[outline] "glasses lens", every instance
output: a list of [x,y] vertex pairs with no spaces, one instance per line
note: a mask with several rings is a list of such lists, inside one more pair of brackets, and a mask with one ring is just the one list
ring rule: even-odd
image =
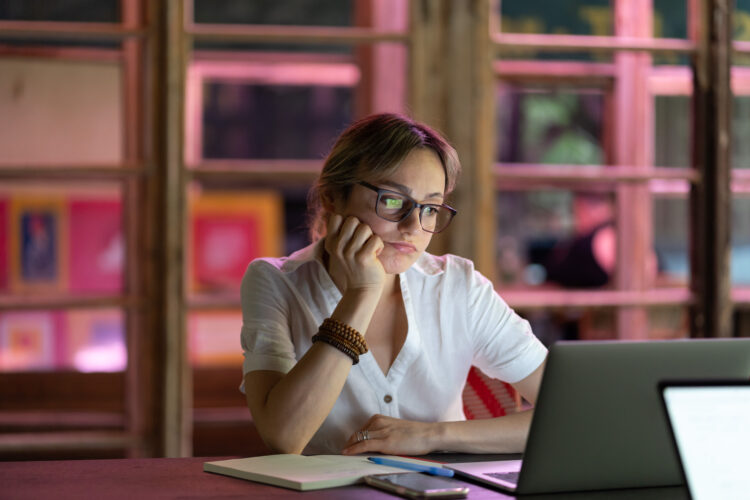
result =
[[395,222],[401,221],[404,217],[412,209],[412,202],[407,198],[394,193],[384,192],[379,196],[376,207],[376,214],[383,218]]
[[431,232],[439,232],[446,228],[452,219],[452,212],[443,206],[437,205],[426,205],[422,208],[421,217],[421,223],[424,230]]

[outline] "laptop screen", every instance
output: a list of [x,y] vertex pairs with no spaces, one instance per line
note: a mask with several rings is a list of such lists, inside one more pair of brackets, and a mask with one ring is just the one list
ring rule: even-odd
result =
[[722,383],[714,382],[665,385],[662,394],[675,441],[691,495],[694,500],[715,499],[733,499],[746,498],[750,489],[750,395],[750,382],[745,381],[736,383]]

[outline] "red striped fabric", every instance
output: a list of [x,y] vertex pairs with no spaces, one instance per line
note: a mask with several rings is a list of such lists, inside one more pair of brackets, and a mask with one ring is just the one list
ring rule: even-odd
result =
[[476,368],[472,367],[467,378],[467,382],[463,394],[464,412],[467,419],[476,419],[498,417],[517,411],[516,398],[516,393],[511,385],[489,377]]

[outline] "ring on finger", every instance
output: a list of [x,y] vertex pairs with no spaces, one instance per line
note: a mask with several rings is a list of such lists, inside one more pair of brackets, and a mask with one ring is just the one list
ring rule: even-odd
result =
[[370,439],[369,436],[369,432],[368,430],[364,430],[363,433],[363,439],[366,440]]
[[357,431],[356,436],[357,442],[362,442],[360,441],[364,440],[364,436],[362,431]]

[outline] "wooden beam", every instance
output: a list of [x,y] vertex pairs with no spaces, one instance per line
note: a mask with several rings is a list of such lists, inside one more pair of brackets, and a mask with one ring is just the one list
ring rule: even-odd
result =
[[[129,458],[153,457],[158,442],[157,421],[154,410],[160,390],[151,384],[156,365],[154,334],[149,328],[146,311],[155,300],[146,287],[148,266],[144,264],[148,237],[143,231],[142,220],[149,218],[152,206],[145,203],[145,175],[125,177],[122,187],[122,230],[125,236],[125,262],[123,272],[126,292],[141,298],[141,307],[128,307],[124,309],[124,327],[128,358],[125,374],[124,402],[127,416],[125,427],[132,439],[132,446],[126,451]],[[122,41],[122,91],[124,141],[123,160],[137,164],[146,162],[145,148],[147,131],[145,98],[146,40],[139,38],[132,38]],[[146,17],[143,3],[139,0],[121,1],[121,18],[125,29],[146,30]],[[141,174],[152,172],[152,168],[141,168]]]
[[730,289],[731,165],[731,112],[732,96],[730,84],[732,41],[732,14],[733,2],[729,0],[689,0],[690,35],[697,41],[698,50],[694,58],[694,89],[692,101],[692,123],[693,163],[704,182],[693,186],[690,195],[690,210],[691,286],[697,301],[691,310],[691,337],[727,337],[732,335],[732,309]]
[[289,26],[255,25],[209,24],[192,24],[187,27],[186,34],[195,41],[272,43],[289,43],[325,45],[353,45],[363,43],[388,42],[406,42],[408,38],[407,34],[401,31],[382,31],[358,27]]
[[[445,0],[415,0],[409,2],[409,61],[407,66],[408,76],[408,108],[412,117],[444,133],[446,120],[446,85],[443,67],[444,62],[445,14]],[[432,254],[443,254],[449,251],[450,232],[454,229],[450,227],[447,231],[434,237],[428,249]]]
[[404,0],[361,0],[355,3],[355,20],[357,27],[382,32],[403,33],[399,43],[384,43],[380,41],[373,43],[361,43],[356,46],[354,52],[360,73],[360,78],[356,88],[355,115],[359,117],[382,112],[404,112],[406,87],[405,83],[406,65],[406,46],[407,6]]
[[0,426],[7,428],[28,429],[33,427],[56,428],[90,429],[99,428],[124,428],[126,423],[123,413],[119,413],[95,411],[88,412],[80,411],[49,411],[45,412],[35,411],[10,411],[4,410],[0,415]]
[[700,175],[693,169],[686,168],[644,167],[622,165],[614,166],[584,165],[516,164],[494,164],[493,173],[498,180],[508,180],[532,182],[548,181],[557,182],[577,182],[598,183],[629,182],[633,183],[646,182],[656,179],[679,180],[685,180],[691,183],[700,183]]
[[0,179],[26,179],[33,178],[79,180],[117,180],[145,175],[147,167],[135,164],[107,165],[14,165],[0,165]]
[[492,37],[496,51],[502,52],[521,49],[526,50],[541,50],[553,52],[576,52],[581,51],[593,53],[615,53],[625,51],[636,51],[652,53],[666,52],[671,54],[678,53],[692,53],[696,50],[695,44],[692,40],[642,37],[638,36],[592,36],[586,35],[550,34],[495,33]]
[[619,290],[527,290],[499,290],[504,299],[511,307],[525,310],[558,308],[631,307],[652,307],[674,305],[689,305],[693,303],[693,298],[688,288],[663,288],[643,291]]
[[166,457],[191,456],[191,375],[187,357],[185,331],[183,267],[185,261],[184,240],[186,211],[183,130],[183,112],[187,45],[183,30],[183,0],[168,0],[150,3],[157,34],[154,44],[155,50],[150,70],[155,78],[151,85],[154,91],[153,104],[151,108],[153,163],[159,166],[148,185],[150,201],[154,207],[152,220],[144,222],[153,239],[153,260],[149,270],[156,301],[150,311],[150,332],[161,340],[155,353],[160,365],[154,378],[161,387],[159,413],[162,441],[159,452]]
[[449,200],[459,211],[457,222],[447,232],[447,251],[473,260],[476,268],[491,279],[495,278],[496,201],[492,170],[494,143],[493,135],[495,116],[494,97],[495,89],[490,38],[490,0],[447,0],[438,13],[443,30],[441,50],[431,53],[434,59],[432,63],[444,85],[443,99],[432,101],[432,106],[445,106],[442,121],[438,126],[457,150],[463,167],[463,172],[456,190]]
[[[616,165],[630,165],[646,170],[651,161],[645,144],[649,128],[647,76],[651,66],[651,59],[649,53],[617,52],[614,57],[617,75],[614,87],[613,159]],[[649,259],[652,254],[652,218],[650,189],[646,184],[635,185],[621,184],[617,189],[616,227],[617,231],[617,257],[615,275],[615,285],[619,291],[641,293],[653,286],[653,277],[649,275]],[[651,44],[652,8],[650,0],[618,0],[614,3],[615,21],[615,32],[619,38],[640,39],[644,46]],[[640,306],[619,308],[617,316],[617,337],[625,339],[648,339],[649,327],[647,311]]]
[[64,451],[75,450],[114,449],[127,449],[134,444],[131,436],[124,432],[119,431],[91,431],[71,432],[63,432],[17,433],[0,435],[0,452],[34,452],[56,450]]
[[147,33],[141,29],[129,29],[118,23],[71,22],[49,21],[14,21],[2,20],[0,24],[0,32],[3,38],[22,39],[32,39],[39,38],[59,40],[110,40],[117,41],[134,37],[142,37]]
[[84,308],[89,309],[116,308],[125,308],[137,306],[143,302],[140,296],[132,295],[115,295],[111,296],[95,295],[78,296],[64,295],[41,295],[37,293],[33,295],[0,295],[0,311],[58,309]]

